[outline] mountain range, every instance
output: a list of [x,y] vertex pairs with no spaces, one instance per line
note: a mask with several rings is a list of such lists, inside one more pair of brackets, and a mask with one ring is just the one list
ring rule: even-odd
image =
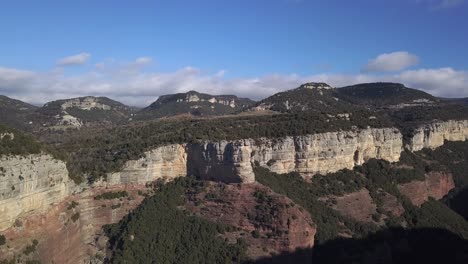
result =
[[95,97],[91,96],[59,100],[47,103],[40,108],[15,99],[4,96],[0,96],[0,121],[13,127],[35,131],[46,129],[77,129],[83,126],[93,126],[108,127],[119,124],[177,116],[195,118],[213,117],[227,115],[236,115],[242,113],[251,113],[262,114],[266,111],[281,113],[308,112],[326,112],[330,114],[344,114],[365,109],[401,109],[406,107],[427,106],[437,106],[452,103],[466,105],[467,99],[446,99],[438,98],[417,89],[408,88],[401,84],[393,83],[370,83],[354,85],[341,88],[333,88],[325,83],[306,83],[297,88],[278,93],[257,102],[246,98],[240,98],[234,95],[210,95],[194,91],[160,96],[157,100],[148,106],[141,109],[130,107],[106,97]]

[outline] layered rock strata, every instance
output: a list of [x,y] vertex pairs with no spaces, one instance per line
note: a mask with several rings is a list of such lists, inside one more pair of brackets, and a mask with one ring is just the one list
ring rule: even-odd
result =
[[14,156],[0,156],[0,231],[4,230],[12,225],[17,218],[30,212],[44,212],[53,204],[59,203],[70,194],[70,188],[73,184],[69,178],[65,163],[46,154],[36,154],[38,155]]
[[383,159],[392,162],[398,161],[402,150],[402,136],[396,128],[384,128],[382,129],[365,129],[361,130],[324,133],[302,136],[273,139],[262,138],[258,140],[248,139],[229,141],[207,142],[191,144],[177,144],[160,147],[145,153],[145,157],[141,159],[127,162],[122,171],[108,175],[108,182],[113,183],[141,183],[155,180],[164,177],[171,178],[193,174],[203,179],[216,180],[227,182],[254,182],[253,164],[257,163],[268,168],[273,172],[282,173],[297,171],[305,175],[312,175],[318,173],[326,174],[346,168],[350,169],[372,158]]
[[444,122],[437,122],[425,125],[420,127],[415,130],[409,142],[406,146],[409,150],[414,151],[418,151],[424,148],[429,148],[434,149],[443,145],[445,140],[450,141],[463,141],[468,140],[468,120],[451,120]]

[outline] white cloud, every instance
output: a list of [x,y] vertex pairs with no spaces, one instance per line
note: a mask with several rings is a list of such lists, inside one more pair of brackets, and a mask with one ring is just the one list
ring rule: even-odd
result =
[[60,66],[64,66],[79,65],[85,64],[89,59],[92,56],[88,53],[80,53],[75,55],[74,55],[62,58],[63,59],[58,60],[56,64]]
[[142,65],[146,65],[151,63],[152,62],[152,58],[150,57],[140,57],[135,60],[135,64]]
[[360,83],[381,81],[400,82],[410,87],[424,90],[436,96],[453,97],[468,97],[468,71],[462,71],[449,68],[406,70],[395,74],[374,75],[369,73],[355,74],[333,74],[327,73],[303,76],[295,74],[271,74],[262,76],[245,78],[228,78],[223,70],[211,73],[205,72],[197,68],[188,66],[172,72],[150,71],[144,71],[140,68],[131,66],[136,60],[130,63],[106,62],[99,69],[78,75],[68,76],[61,70],[55,70],[48,72],[37,72],[0,67],[0,94],[37,104],[44,103],[52,100],[90,95],[101,96],[106,96],[130,105],[147,106],[161,95],[194,90],[211,94],[233,94],[254,99],[261,99],[281,91],[294,88],[305,82],[322,81],[338,87]]
[[399,71],[419,63],[419,58],[416,56],[405,51],[396,51],[398,52],[386,53],[382,54],[373,59],[369,60],[369,62],[361,69],[365,72],[386,72]]

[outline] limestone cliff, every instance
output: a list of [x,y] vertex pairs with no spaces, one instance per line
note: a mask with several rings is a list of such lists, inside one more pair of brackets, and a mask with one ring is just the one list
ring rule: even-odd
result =
[[357,165],[359,165],[372,158],[383,159],[392,162],[398,161],[402,150],[402,137],[398,130],[393,128],[385,128],[381,129],[367,129],[352,131],[333,132],[316,134],[297,137],[289,137],[275,141],[276,140],[267,140],[253,151],[253,160],[258,162],[263,166],[269,167],[272,172],[283,173],[297,171],[305,175],[312,175],[318,173],[324,174],[337,171],[346,168],[350,169]]
[[188,144],[177,144],[159,147],[145,153],[145,157],[137,160],[127,162],[122,171],[108,175],[109,184],[126,183],[143,183],[165,177],[170,178],[191,174],[205,179],[218,180],[226,182],[255,182],[252,164],[257,163],[268,168],[274,172],[283,173],[298,171],[304,175],[323,174],[346,168],[350,169],[356,165],[360,165],[370,158],[384,159],[392,162],[398,161],[402,150],[402,136],[396,128],[370,129],[365,129],[352,131],[324,133],[302,136],[271,139],[263,138],[258,140],[248,139],[229,141],[207,142]]
[[187,154],[185,144],[174,144],[156,148],[150,151],[146,152],[144,157],[138,160],[134,160],[128,161],[120,172],[109,174],[107,177],[108,184],[131,183],[144,183],[153,181],[162,178],[172,178],[187,175]]
[[48,209],[51,205],[60,202],[69,195],[70,188],[73,184],[69,179],[65,163],[46,154],[36,154],[38,155],[15,156],[0,156],[0,231],[4,230],[12,225],[16,219],[30,212],[43,212]]
[[[351,169],[356,165],[361,165],[366,161],[373,158],[386,160],[392,162],[398,161],[404,144],[402,135],[397,128],[369,128],[345,131],[322,133],[292,137],[231,140],[225,140],[214,142],[209,141],[189,144],[177,144],[159,147],[145,153],[145,157],[137,160],[127,162],[124,168],[121,172],[110,174],[108,178],[108,183],[142,183],[165,177],[170,178],[187,175],[196,175],[203,179],[216,180],[227,182],[255,182],[252,164],[257,163],[277,173],[286,173],[296,171],[305,176],[311,176],[318,173],[324,174],[338,171],[346,168]],[[415,133],[405,147],[413,152],[426,148],[435,148],[443,145],[444,140],[457,141],[468,139],[468,120],[458,121],[436,122],[416,129]]]
[[445,140],[452,141],[464,141],[468,139],[468,120],[461,120],[459,121],[452,120],[444,122],[437,122],[425,125],[420,127],[415,130],[412,137],[409,142],[406,146],[409,150],[414,151],[418,151],[424,148],[431,148],[433,149],[443,145]]

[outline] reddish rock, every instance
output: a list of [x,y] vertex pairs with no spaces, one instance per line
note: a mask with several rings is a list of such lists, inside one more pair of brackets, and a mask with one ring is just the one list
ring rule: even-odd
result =
[[287,251],[291,252],[301,248],[309,248],[313,247],[316,230],[311,218],[307,211],[296,205],[287,197],[274,193],[268,188],[257,183],[253,184],[233,184],[229,185],[210,183],[204,192],[191,196],[185,207],[193,213],[201,217],[237,228],[236,231],[227,232],[223,235],[229,242],[234,243],[238,238],[242,238],[247,242],[248,248],[247,253],[250,258],[254,259],[276,253]]
[[[103,187],[92,188],[78,194],[72,195],[58,205],[52,207],[47,213],[39,215],[31,215],[20,220],[21,227],[15,226],[2,233],[7,237],[9,249],[5,247],[0,247],[0,259],[9,259],[21,252],[34,239],[39,241],[36,252],[32,254],[27,258],[39,260],[43,263],[88,263],[98,255],[104,256],[105,244],[105,239],[102,235],[102,225],[116,223],[131,210],[137,207],[145,197],[138,195],[138,190],[145,190],[145,186],[137,185],[117,185],[109,188]],[[103,200],[95,200],[94,197],[105,192],[116,192],[125,190],[130,195],[121,199]],[[73,209],[71,205],[73,200],[78,203]],[[75,222],[72,216],[76,217]],[[120,207],[116,208],[118,203]]]
[[389,212],[395,216],[401,216],[405,211],[402,205],[398,200],[397,197],[394,196],[386,192],[384,192],[382,193],[383,197],[383,203],[382,208],[385,212]]
[[436,172],[432,172],[427,174],[426,175],[426,179],[423,181],[414,181],[407,183],[398,185],[399,191],[411,201],[414,205],[419,206],[429,199],[429,197],[436,199],[440,199],[444,197],[451,190],[455,187],[452,175],[450,173]]
[[346,194],[342,196],[329,196],[320,198],[321,201],[325,201],[328,205],[342,214],[350,217],[360,222],[372,222],[372,215],[376,213],[376,206],[371,197],[367,189],[364,188],[356,192]]

